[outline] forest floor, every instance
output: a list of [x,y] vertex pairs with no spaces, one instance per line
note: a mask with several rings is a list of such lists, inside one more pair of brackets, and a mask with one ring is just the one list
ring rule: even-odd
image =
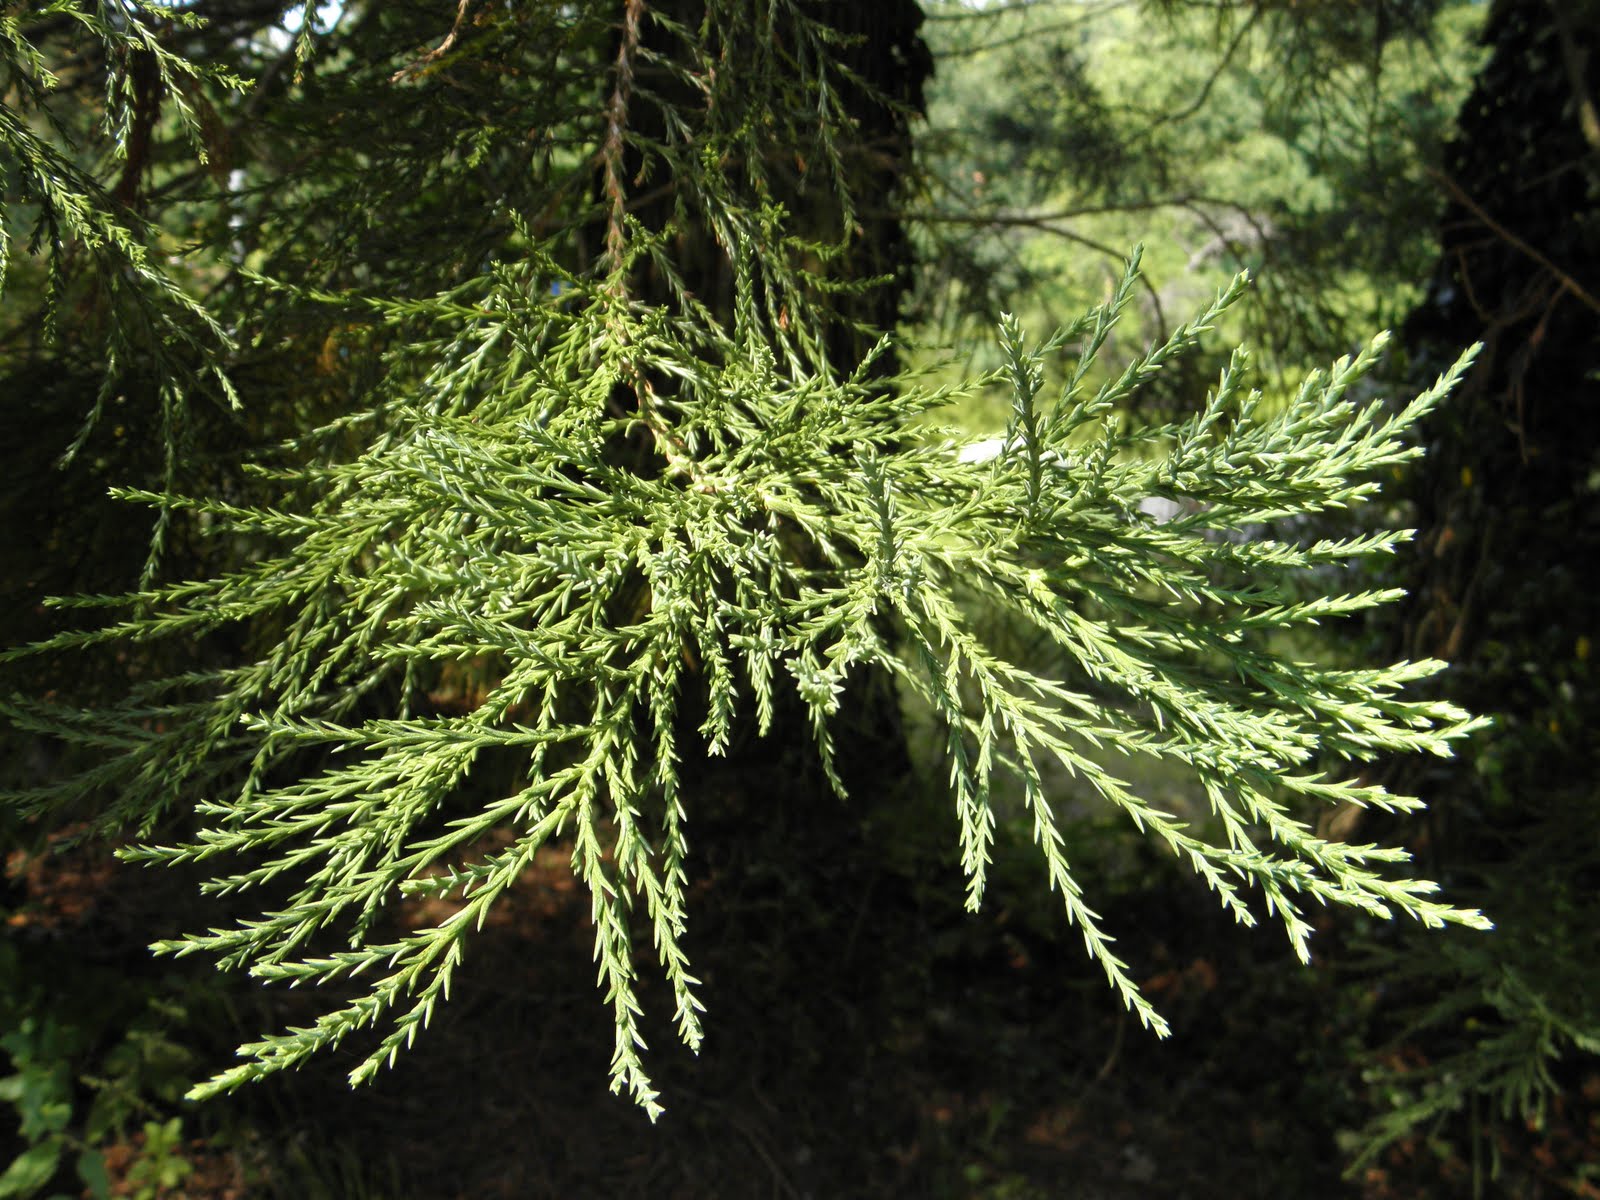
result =
[[[648,1058],[667,1111],[656,1124],[605,1086],[612,1039],[609,1009],[595,988],[586,897],[573,883],[560,848],[550,847],[474,943],[452,999],[412,1051],[360,1092],[344,1084],[354,1049],[201,1108],[153,1096],[129,1106],[125,1133],[106,1153],[114,1195],[150,1200],[292,1197],[296,1200],[474,1200],[493,1197],[968,1197],[1001,1200],[1333,1198],[1430,1200],[1472,1195],[1472,1166],[1419,1136],[1347,1178],[1351,1133],[1362,1119],[1350,1055],[1362,1021],[1350,982],[1294,963],[1280,937],[1235,928],[1206,896],[1169,872],[1103,901],[1137,976],[1174,1029],[1160,1041],[1123,1013],[1074,934],[1029,886],[1001,877],[981,915],[961,911],[959,879],[874,850],[837,854],[837,842],[782,825],[762,831],[759,845],[703,830],[690,942],[706,1005],[707,1043],[696,1057],[675,1042],[666,995],[649,991]],[[58,1012],[90,1012],[94,988],[139,989],[185,1015],[161,1037],[184,1046],[176,1070],[186,1080],[218,1067],[241,1036],[313,1018],[327,996],[216,985],[206,966],[152,968],[140,931],[194,917],[177,893],[193,881],[113,866],[86,846],[51,860],[12,856],[12,935],[28,963],[72,963],[46,985],[75,991]],[[1600,1151],[1599,1080],[1586,1114],[1570,1114],[1567,1145],[1546,1134],[1511,1154],[1485,1195],[1571,1196],[1571,1162]],[[445,914],[417,908],[404,921],[430,923]]]

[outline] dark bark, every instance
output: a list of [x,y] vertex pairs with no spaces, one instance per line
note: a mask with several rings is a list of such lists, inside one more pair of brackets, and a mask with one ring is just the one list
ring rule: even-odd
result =
[[1489,804],[1497,818],[1536,812],[1551,789],[1592,790],[1596,770],[1591,648],[1600,586],[1600,243],[1600,149],[1586,137],[1585,108],[1600,55],[1600,30],[1593,22],[1558,20],[1555,4],[1521,3],[1498,5],[1486,34],[1495,49],[1465,106],[1440,179],[1450,201],[1443,223],[1441,264],[1429,293],[1404,330],[1420,371],[1434,369],[1475,339],[1484,342],[1482,357],[1462,389],[1424,428],[1428,457],[1414,477],[1422,533],[1414,555],[1404,638],[1408,655],[1444,657],[1455,665],[1447,684],[1454,699],[1497,720],[1497,730],[1460,758],[1436,769],[1425,790],[1450,798],[1446,811]]
[[[1403,1039],[1459,1114],[1451,1130],[1463,1139],[1491,1136],[1507,1180],[1560,1172],[1538,1115],[1550,1090],[1578,1128],[1594,1116],[1577,1082],[1594,1064],[1576,1046],[1600,1027],[1593,997],[1600,993],[1600,853],[1597,849],[1600,693],[1594,684],[1597,591],[1600,587],[1600,231],[1600,157],[1583,115],[1600,48],[1600,22],[1576,19],[1580,6],[1527,2],[1497,4],[1485,34],[1494,50],[1464,107],[1439,180],[1448,198],[1437,277],[1403,331],[1419,377],[1437,370],[1474,339],[1485,344],[1475,370],[1422,430],[1428,454],[1412,478],[1421,532],[1402,580],[1411,588],[1396,635],[1408,657],[1439,656],[1452,664],[1440,680],[1447,697],[1496,722],[1450,760],[1398,766],[1399,789],[1421,795],[1432,806],[1414,843],[1455,902],[1479,905],[1498,926],[1494,934],[1429,935],[1397,941],[1381,984],[1386,998],[1368,1040]],[[1396,1075],[1402,1094],[1419,1086]]]

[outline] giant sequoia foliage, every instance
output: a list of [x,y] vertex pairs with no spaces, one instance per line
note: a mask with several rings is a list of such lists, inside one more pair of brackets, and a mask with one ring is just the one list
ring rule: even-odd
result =
[[[818,762],[819,794],[778,788],[773,803],[872,805],[879,780],[842,770],[835,742],[859,733],[863,696],[920,706],[938,730],[943,815],[971,908],[981,905],[1001,813],[996,781],[1012,781],[1049,886],[1121,1000],[1150,1028],[1164,1029],[1075,879],[1061,827],[1066,793],[1121,814],[1204,880],[1241,924],[1271,916],[1306,958],[1310,904],[1483,927],[1481,915],[1429,899],[1435,886],[1393,871],[1401,852],[1320,837],[1314,814],[1328,805],[1419,807],[1359,778],[1357,765],[1400,750],[1443,754],[1476,723],[1455,705],[1403,695],[1436,661],[1333,670],[1289,653],[1296,629],[1396,599],[1395,591],[1343,590],[1335,566],[1393,552],[1402,531],[1313,540],[1271,535],[1270,522],[1353,506],[1417,451],[1406,435],[1449,392],[1465,358],[1409,403],[1391,407],[1355,391],[1381,341],[1264,404],[1241,349],[1185,422],[1126,428],[1116,410],[1204,337],[1245,285],[1242,278],[1168,336],[1109,371],[1096,361],[1137,287],[1137,255],[1102,306],[1042,337],[1000,322],[1000,370],[965,385],[1002,388],[1012,408],[1006,437],[983,449],[909,429],[952,398],[894,365],[895,285],[906,258],[892,217],[923,60],[912,6],[742,2],[533,5],[464,0],[443,29],[437,4],[346,4],[332,32],[270,37],[279,6],[54,3],[4,25],[4,60],[18,108],[0,131],[20,199],[5,210],[16,266],[39,275],[40,316],[16,322],[5,365],[13,380],[48,377],[69,359],[86,434],[159,447],[118,496],[155,514],[150,568],[134,589],[58,600],[59,630],[8,657],[37,686],[4,702],[16,737],[48,740],[58,759],[10,800],[31,821],[89,815],[137,862],[203,864],[223,922],[155,949],[207,955],[273,983],[341,985],[311,1025],[263,1035],[198,1095],[234,1087],[351,1040],[361,1081],[419,1036],[469,955],[474,933],[544,848],[558,845],[591,903],[595,961],[616,1029],[611,1081],[653,1113],[659,1104],[641,1059],[639,972],[654,957],[686,1044],[703,1037],[697,981],[685,952],[699,765],[763,739]],[[1189,821],[1159,810],[1119,773],[1126,758],[1155,760],[1192,775],[1210,810]],[[999,623],[1047,638],[1062,667],[1042,674],[988,635]],[[409,920],[419,896],[443,902],[437,922]]]

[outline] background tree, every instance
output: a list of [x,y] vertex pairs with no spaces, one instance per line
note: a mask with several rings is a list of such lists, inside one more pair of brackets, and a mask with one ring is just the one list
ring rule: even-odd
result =
[[[1260,350],[1266,370],[1291,374],[1355,346],[1368,331],[1402,321],[1431,266],[1439,196],[1430,179],[1476,60],[1472,37],[1483,13],[1472,3],[1351,5],[1046,3],[982,6],[932,5],[929,33],[942,70],[924,147],[936,167],[925,213],[931,252],[945,269],[925,274],[924,318],[943,338],[976,335],[1019,294],[1044,313],[1098,299],[1123,244],[1161,232],[1150,248],[1151,284],[1138,301],[1139,330],[1157,331],[1242,267],[1256,273],[1256,284],[1228,327]],[[1159,382],[1147,402],[1175,406],[1198,391],[1220,358]]]
[[[1425,428],[1430,453],[1411,479],[1424,528],[1406,580],[1411,594],[1400,636],[1408,649],[1451,659],[1447,694],[1494,717],[1495,727],[1459,761],[1407,781],[1442,798],[1427,822],[1426,855],[1438,871],[1456,876],[1495,911],[1506,944],[1492,953],[1449,939],[1426,949],[1402,942],[1388,960],[1390,984],[1403,985],[1417,1006],[1411,1031],[1429,1056],[1427,1068],[1383,1077],[1405,1099],[1381,1126],[1388,1139],[1427,1121],[1481,1122],[1493,1129],[1552,1123],[1558,1137],[1600,1050],[1595,847],[1597,761],[1594,740],[1583,733],[1596,719],[1591,657],[1600,544],[1600,430],[1595,358],[1600,342],[1600,130],[1593,93],[1600,15],[1593,5],[1497,5],[1483,37],[1493,50],[1462,110],[1457,133],[1435,181],[1447,199],[1436,274],[1404,331],[1419,376],[1459,338],[1482,340],[1486,350],[1455,404],[1431,417]],[[1539,1186],[1525,1176],[1508,1183],[1522,1190]]]

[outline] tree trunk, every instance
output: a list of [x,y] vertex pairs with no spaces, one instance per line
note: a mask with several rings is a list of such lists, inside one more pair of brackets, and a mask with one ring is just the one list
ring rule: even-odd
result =
[[[1593,650],[1600,580],[1600,129],[1593,120],[1595,66],[1600,65],[1600,24],[1578,19],[1577,6],[1528,2],[1497,4],[1485,35],[1494,49],[1462,111],[1439,181],[1448,197],[1437,277],[1404,329],[1417,375],[1431,374],[1476,339],[1485,347],[1465,386],[1432,416],[1423,431],[1429,453],[1413,477],[1421,534],[1409,559],[1409,597],[1396,632],[1408,657],[1440,657],[1453,665],[1440,679],[1450,699],[1496,722],[1450,759],[1400,766],[1399,788],[1431,803],[1417,846],[1456,899],[1477,904],[1498,927],[1494,935],[1429,936],[1398,941],[1382,983],[1388,997],[1368,1044],[1399,1036],[1421,1055],[1441,1090],[1438,1110],[1485,1117],[1483,1128],[1458,1118],[1457,1135],[1493,1137],[1507,1188],[1533,1156],[1551,1160],[1553,1141],[1540,1132],[1547,1093],[1564,1091],[1576,1129],[1586,1120],[1577,1080],[1594,1066],[1577,1045],[1600,1034],[1593,996],[1600,993],[1600,852],[1595,839],[1600,711]],[[1380,1077],[1381,1111],[1393,1118],[1395,1093],[1422,1098],[1415,1079]]]
[[1485,343],[1482,356],[1460,393],[1433,416],[1424,431],[1429,453],[1414,477],[1420,524],[1403,635],[1409,656],[1439,656],[1455,664],[1447,685],[1459,703],[1496,717],[1496,729],[1455,761],[1438,765],[1424,791],[1449,799],[1444,814],[1521,822],[1545,807],[1554,790],[1591,791],[1597,774],[1593,730],[1600,711],[1591,655],[1600,572],[1600,209],[1600,128],[1593,125],[1600,29],[1557,4],[1499,4],[1486,34],[1495,49],[1462,111],[1459,135],[1448,151],[1440,182],[1451,200],[1442,225],[1442,256],[1433,287],[1404,330],[1421,375],[1476,339]]

